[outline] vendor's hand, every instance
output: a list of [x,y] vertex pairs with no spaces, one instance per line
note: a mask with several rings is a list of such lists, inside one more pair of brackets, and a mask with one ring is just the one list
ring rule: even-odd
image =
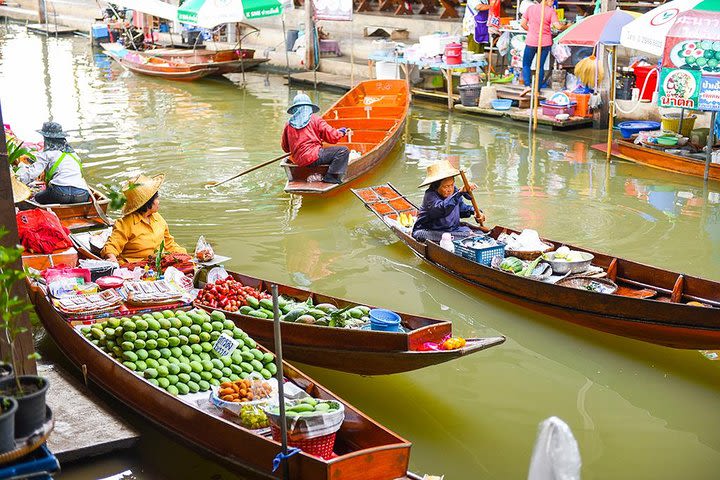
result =
[[477,223],[482,225],[485,221],[486,220],[486,216],[482,213],[478,214],[480,215],[475,216],[475,220]]
[[347,135],[348,131],[349,130],[345,127],[342,127],[338,129],[343,136]]
[[477,185],[473,183],[468,183],[470,184],[465,184],[460,191],[461,192],[465,193],[466,192],[470,192],[476,189],[477,189]]
[[118,263],[116,256],[112,254],[110,254],[105,257],[106,260],[111,262]]

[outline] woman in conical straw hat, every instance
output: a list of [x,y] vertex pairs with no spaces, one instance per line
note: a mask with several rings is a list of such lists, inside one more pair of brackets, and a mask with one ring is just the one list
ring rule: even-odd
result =
[[165,174],[159,174],[151,177],[141,174],[129,181],[123,190],[126,201],[123,210],[123,217],[114,224],[112,232],[102,251],[102,256],[108,260],[123,263],[142,261],[157,250],[164,240],[164,250],[170,253],[187,253],[186,249],[178,245],[175,241],[164,218],[158,213],[159,207],[159,190],[165,178]]
[[[441,240],[443,233],[450,233],[454,239],[467,237],[474,234],[473,229],[462,223],[459,219],[472,217],[474,213],[473,207],[463,202],[463,198],[471,199],[469,192],[478,187],[471,183],[459,189],[455,186],[455,177],[461,173],[448,160],[441,160],[427,167],[427,175],[420,187],[428,186],[411,236],[420,241],[430,240],[437,242]],[[474,219],[481,224],[485,219],[484,213]]]

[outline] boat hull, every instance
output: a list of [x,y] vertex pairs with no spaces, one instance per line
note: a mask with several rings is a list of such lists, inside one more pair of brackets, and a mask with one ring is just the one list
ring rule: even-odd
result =
[[[56,312],[38,289],[30,288],[29,293],[44,327],[66,356],[79,368],[86,368],[88,378],[142,416],[191,444],[200,447],[230,466],[262,478],[281,478],[282,468],[275,474],[271,473],[273,459],[280,451],[280,443],[243,429],[226,419],[203,412],[200,408],[168,394],[142,379],[108,356],[77,333]],[[405,478],[409,461],[410,443],[377,424],[344,402],[346,406],[346,418],[338,437],[344,439],[339,448],[356,449],[327,461],[301,452],[288,460],[291,479],[316,479]],[[317,398],[338,398],[289,365],[285,365],[285,375]]]
[[[645,165],[660,169],[698,177],[704,177],[705,166],[705,162],[699,160],[687,158],[671,154],[658,150],[651,150],[628,141],[622,140],[616,140],[617,151],[622,158]],[[711,163],[709,170],[709,178],[715,180],[720,180],[720,164]]]

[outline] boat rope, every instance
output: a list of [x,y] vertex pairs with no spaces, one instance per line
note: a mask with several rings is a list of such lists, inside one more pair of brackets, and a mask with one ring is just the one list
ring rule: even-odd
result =
[[290,458],[292,456],[302,451],[300,448],[290,447],[287,454],[283,454],[282,452],[278,453],[273,460],[273,467],[272,472],[275,472],[279,467],[284,459]]

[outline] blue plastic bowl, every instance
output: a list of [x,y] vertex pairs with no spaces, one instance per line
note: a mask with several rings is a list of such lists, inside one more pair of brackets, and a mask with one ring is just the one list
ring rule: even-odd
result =
[[636,134],[642,131],[653,131],[661,129],[661,125],[659,122],[649,121],[628,121],[626,122],[622,122],[618,124],[622,137],[626,139],[631,138],[633,134]]
[[512,104],[512,100],[508,99],[497,99],[491,101],[491,106],[492,104],[493,109],[502,111],[504,110],[508,110],[511,108]]
[[398,314],[392,311],[384,309],[373,309],[369,311],[370,321],[370,329],[376,331],[397,332],[402,331],[400,326],[401,318]]

